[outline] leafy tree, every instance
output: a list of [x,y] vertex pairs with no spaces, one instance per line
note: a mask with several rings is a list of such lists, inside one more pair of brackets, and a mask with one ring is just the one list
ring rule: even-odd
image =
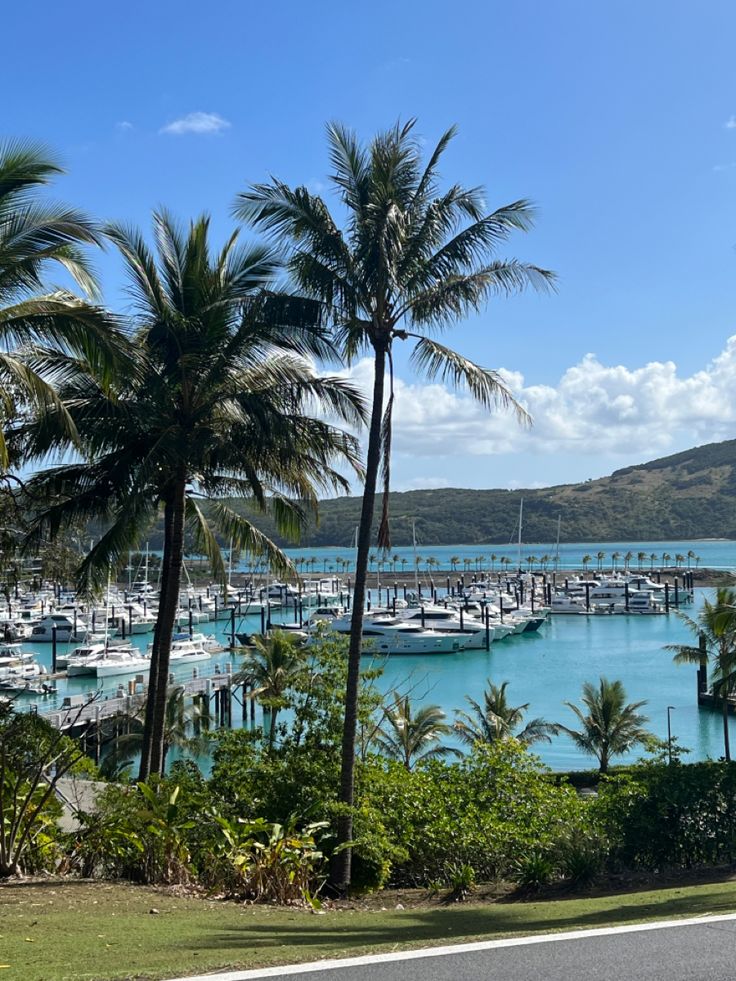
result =
[[471,747],[476,743],[489,743],[512,737],[527,746],[539,742],[551,742],[551,736],[557,732],[556,725],[548,723],[543,718],[534,718],[522,727],[525,715],[529,707],[529,703],[514,707],[508,704],[506,694],[509,682],[504,682],[498,687],[489,680],[483,695],[483,705],[466,695],[466,700],[471,707],[472,712],[456,711],[457,718],[453,728],[462,741]]
[[[11,702],[0,703],[0,878],[20,875],[28,865],[38,864],[38,851],[52,838],[59,812],[54,792],[61,778],[88,763],[79,741],[71,739],[51,726],[35,713],[16,712]],[[78,721],[84,706],[70,720],[73,725]]]
[[[528,202],[522,200],[487,214],[483,192],[455,185],[441,193],[436,168],[455,131],[448,129],[423,167],[420,142],[413,137],[414,120],[377,135],[366,148],[350,131],[334,123],[327,129],[335,187],[348,217],[344,233],[322,199],[302,187],[294,189],[275,179],[238,195],[237,216],[267,230],[292,247],[290,270],[300,287],[327,305],[348,363],[369,350],[374,361],[374,382],[353,602],[341,785],[342,802],[349,807],[353,804],[357,696],[369,551],[379,469],[384,477],[383,507],[378,536],[378,547],[390,547],[388,504],[389,495],[394,342],[413,342],[412,363],[428,377],[463,383],[483,406],[512,405],[523,415],[499,375],[479,366],[436,341],[430,334],[461,319],[465,314],[482,309],[490,295],[514,293],[529,285],[548,287],[552,274],[532,265],[492,258],[497,246],[516,230],[525,231],[531,227],[532,212]],[[351,815],[347,809],[338,829],[343,858],[337,873],[341,889],[350,884]]]
[[581,560],[584,572],[587,572],[588,567],[593,557],[586,553]]
[[[164,212],[153,216],[157,250],[154,255],[137,231],[115,225],[107,231],[125,261],[134,301],[134,370],[119,373],[105,389],[87,368],[67,372],[59,386],[60,396],[79,433],[86,459],[51,468],[28,482],[32,490],[54,502],[34,516],[33,529],[37,537],[54,538],[81,517],[106,521],[108,528],[81,565],[80,586],[102,586],[110,566],[119,564],[163,508],[164,535],[160,601],[153,641],[140,777],[162,772],[170,645],[179,596],[185,527],[189,526],[196,549],[207,556],[218,579],[224,583],[228,576],[212,523],[236,550],[267,556],[273,569],[286,569],[288,561],[267,537],[222,499],[247,496],[260,510],[270,510],[284,534],[297,537],[307,507],[316,507],[317,489],[346,488],[345,478],[332,467],[338,456],[357,466],[355,440],[334,426],[305,414],[316,405],[353,424],[362,418],[361,400],[343,380],[319,377],[305,359],[330,352],[315,303],[270,290],[278,265],[273,253],[259,246],[239,248],[235,234],[214,257],[209,246],[209,219],[200,217],[185,232]],[[26,429],[31,460],[63,447],[63,442],[43,426]],[[209,498],[207,516],[197,501]]]
[[727,762],[731,759],[729,731],[729,698],[736,689],[736,589],[729,587],[718,587],[714,603],[706,598],[695,620],[680,610],[677,615],[700,640],[702,645],[668,645],[666,649],[673,652],[675,663],[699,664],[704,658],[709,662],[712,686],[715,695],[721,699],[723,725],[724,755]]
[[583,686],[582,695],[583,709],[570,702],[564,702],[573,712],[581,725],[579,731],[558,723],[558,730],[570,736],[580,749],[598,759],[600,772],[605,775],[612,757],[627,753],[635,746],[645,743],[651,734],[643,727],[649,719],[638,711],[647,701],[626,704],[626,692],[620,680],[610,681],[602,676],[597,687],[588,681]]
[[446,715],[437,705],[423,706],[415,713],[410,697],[395,691],[393,695],[393,704],[384,709],[384,723],[374,739],[374,743],[381,753],[391,759],[398,760],[409,771],[417,764],[433,758],[459,754],[456,749],[440,744],[441,737],[452,734],[452,727],[445,722]]

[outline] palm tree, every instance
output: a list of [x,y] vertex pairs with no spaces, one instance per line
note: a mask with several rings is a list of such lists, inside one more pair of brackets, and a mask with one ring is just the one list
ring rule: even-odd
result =
[[399,554],[393,554],[391,561],[392,567],[392,571],[394,575],[396,574],[397,566],[399,563],[401,558]]
[[[210,721],[209,711],[199,703],[187,699],[185,689],[179,685],[168,689],[167,693],[164,729],[164,761],[172,748],[199,757],[208,751],[210,744],[207,737]],[[101,770],[108,779],[117,779],[133,762],[133,757],[142,751],[144,734],[143,725],[140,715],[116,716],[115,723],[119,729],[123,724],[128,731],[115,737],[101,764]]]
[[406,566],[408,562],[407,558],[403,557],[400,559],[402,570],[402,574],[405,570]]
[[582,561],[583,571],[586,572],[589,565],[592,560],[592,556],[586,553],[582,558],[581,563]]
[[678,611],[678,616],[695,635],[700,638],[703,646],[689,645],[668,645],[666,649],[674,652],[674,662],[699,664],[705,658],[709,659],[713,691],[721,699],[723,723],[724,755],[727,761],[731,760],[729,730],[729,698],[736,689],[736,589],[729,587],[718,587],[714,603],[706,599],[696,619],[692,619],[684,613]]
[[627,572],[629,571],[630,564],[633,558],[633,551],[627,551],[624,556],[624,571]]
[[439,739],[452,733],[452,727],[445,722],[446,716],[439,706],[433,705],[423,707],[415,714],[410,698],[395,691],[392,694],[393,704],[384,709],[384,722],[373,741],[381,753],[390,758],[401,762],[407,770],[411,771],[414,765],[433,758],[459,754],[458,750],[441,744]]
[[675,553],[675,568],[678,569],[684,564],[685,560],[685,555],[680,553]]
[[[53,467],[28,482],[32,491],[55,502],[35,515],[31,527],[35,537],[55,537],[80,518],[99,521],[108,528],[81,565],[79,587],[99,587],[164,508],[164,534],[160,602],[153,640],[140,779],[163,771],[163,740],[170,647],[180,587],[184,530],[188,525],[196,548],[208,557],[216,577],[225,583],[227,574],[212,525],[238,550],[267,556],[271,567],[284,572],[292,568],[281,551],[225,500],[229,496],[248,497],[257,508],[270,511],[284,534],[295,537],[303,521],[305,506],[314,509],[319,489],[348,487],[332,464],[339,457],[357,463],[355,441],[334,426],[305,414],[307,407],[319,405],[343,419],[361,420],[360,399],[342,380],[318,377],[305,358],[329,353],[313,302],[267,290],[278,267],[273,254],[261,247],[240,248],[234,235],[215,257],[208,244],[209,220],[204,216],[183,230],[164,212],[154,215],[157,255],[151,252],[137,231],[113,225],[107,232],[125,260],[134,302],[135,369],[118,375],[105,390],[92,370],[68,371],[58,389],[79,433],[86,459]],[[26,430],[32,460],[64,446],[63,441],[40,426]],[[198,502],[208,498],[206,514]]]
[[662,552],[662,564],[663,568],[667,567],[667,566],[671,559],[671,555],[667,552]]
[[545,553],[541,557],[540,561],[541,565],[543,571],[546,571],[548,567],[550,559],[549,555]]
[[454,730],[461,740],[471,746],[478,742],[491,743],[511,737],[526,745],[543,741],[548,743],[557,730],[555,725],[548,723],[542,718],[534,718],[521,728],[525,714],[529,707],[528,703],[514,707],[509,705],[506,698],[507,680],[497,687],[489,679],[483,695],[483,705],[466,695],[466,700],[473,711],[469,713],[458,710]]
[[647,557],[646,553],[644,551],[640,551],[637,553],[637,557],[638,569],[641,573],[643,565]]
[[491,571],[492,573],[495,569],[495,564],[498,559],[498,557],[496,553],[491,553],[490,559],[491,563]]
[[650,552],[650,572],[654,572],[654,565],[657,559],[657,553],[652,552],[651,554]]
[[599,551],[596,553],[597,567],[597,571],[602,571],[603,563],[605,556],[605,551]]
[[268,747],[272,747],[275,739],[277,716],[280,710],[288,706],[287,693],[304,671],[306,664],[303,650],[298,646],[294,637],[284,631],[276,630],[269,638],[256,637],[254,642],[255,650],[245,655],[241,669],[233,679],[236,684],[245,684],[251,687],[247,697],[257,699],[270,714],[270,723],[268,733]]
[[526,556],[526,561],[528,565],[530,571],[533,570],[534,565],[538,562],[538,558],[534,555]]
[[693,550],[691,548],[687,553],[687,563],[688,571],[691,567],[691,561],[695,558],[695,554]]
[[611,759],[615,756],[625,754],[635,746],[645,742],[651,735],[643,726],[649,719],[637,711],[648,703],[642,701],[626,704],[626,692],[620,680],[610,681],[601,676],[598,687],[589,682],[583,684],[582,695],[583,709],[570,702],[563,703],[573,711],[582,726],[578,731],[561,724],[557,726],[558,730],[569,735],[582,751],[598,758],[600,774],[606,774]]
[[[111,316],[65,289],[48,290],[44,280],[52,267],[66,272],[87,296],[96,297],[96,287],[83,248],[101,243],[102,236],[95,224],[82,213],[61,205],[36,200],[34,193],[64,171],[46,148],[35,143],[17,141],[0,144],[0,404],[0,472],[4,477],[9,464],[4,427],[19,402],[28,402],[41,411],[51,404],[55,411],[55,422],[67,440],[74,443],[78,437],[72,420],[60,402],[46,374],[64,369],[64,355],[85,360],[96,367],[102,378],[120,359],[121,340]],[[16,350],[21,345],[29,349],[25,357]]]
[[499,405],[514,407],[519,418],[527,418],[498,374],[476,364],[435,340],[432,334],[483,308],[490,296],[521,291],[528,285],[547,289],[553,276],[537,266],[494,258],[495,249],[515,231],[528,231],[534,215],[528,201],[519,201],[486,214],[484,192],[455,185],[442,193],[439,188],[437,166],[455,131],[453,127],[444,134],[424,167],[412,120],[378,135],[366,147],[342,124],[327,127],[334,186],[348,221],[342,231],[323,200],[304,187],[293,189],[278,180],[255,186],[238,196],[236,215],[265,229],[292,247],[290,269],[298,286],[327,305],[348,363],[368,351],[374,363],[373,393],[358,544],[348,664],[339,800],[347,806],[338,826],[338,842],[344,848],[334,870],[337,885],[346,890],[350,882],[351,809],[354,799],[354,772],[358,690],[367,568],[379,470],[383,473],[382,515],[379,524],[378,545],[390,547],[389,512],[391,425],[393,402],[393,350],[396,342],[413,343],[412,362],[426,376],[463,384],[487,410]]
[[460,561],[460,558],[457,556],[452,556],[449,561],[450,562],[451,570],[455,572]]
[[615,572],[617,568],[618,562],[621,557],[621,553],[618,551],[614,551],[611,556],[612,562],[612,571]]

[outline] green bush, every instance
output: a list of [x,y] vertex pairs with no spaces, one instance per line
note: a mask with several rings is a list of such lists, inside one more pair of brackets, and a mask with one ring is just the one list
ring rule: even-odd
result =
[[644,764],[631,768],[628,774],[602,781],[597,800],[591,802],[591,815],[610,840],[613,856],[622,865],[633,868],[658,869],[669,867],[688,868],[699,865],[715,865],[736,859],[736,763],[703,762],[692,764]]
[[587,823],[585,805],[568,785],[558,786],[538,760],[514,740],[503,740],[491,746],[477,746],[471,755],[455,765],[435,760],[411,772],[396,764],[374,758],[360,770],[359,798],[379,812],[390,841],[406,850],[406,858],[395,861],[389,882],[394,885],[426,885],[435,881],[451,885],[453,870],[464,865],[471,866],[478,880],[487,881],[509,875],[519,861],[534,848],[548,849],[564,834],[575,833]]

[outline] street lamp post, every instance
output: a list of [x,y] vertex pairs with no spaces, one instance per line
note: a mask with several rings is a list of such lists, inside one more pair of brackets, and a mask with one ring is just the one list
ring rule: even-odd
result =
[[672,744],[671,721],[671,711],[675,709],[675,706],[667,705],[667,726],[668,758],[668,764],[672,764]]

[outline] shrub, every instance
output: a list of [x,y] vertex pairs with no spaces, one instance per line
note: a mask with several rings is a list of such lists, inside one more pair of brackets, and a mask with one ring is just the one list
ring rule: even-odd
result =
[[689,868],[696,865],[712,865],[733,861],[736,856],[736,763],[704,762],[686,765],[675,763],[671,766],[649,763],[630,768],[629,774],[602,781],[597,801],[591,802],[592,816],[609,839],[616,859],[627,867],[651,869],[670,867]]
[[539,849],[531,849],[527,854],[516,860],[514,868],[514,880],[521,886],[527,889],[538,889],[550,883],[555,875],[555,863],[550,855]]
[[374,758],[361,769],[359,779],[359,798],[379,812],[390,841],[406,850],[404,859],[394,859],[390,882],[394,885],[425,885],[438,880],[450,884],[454,868],[469,865],[479,880],[487,881],[508,875],[533,848],[549,849],[564,833],[575,832],[586,824],[585,806],[570,787],[556,784],[539,761],[514,740],[503,740],[491,746],[477,746],[471,755],[456,765],[433,761],[409,773],[399,765]]

